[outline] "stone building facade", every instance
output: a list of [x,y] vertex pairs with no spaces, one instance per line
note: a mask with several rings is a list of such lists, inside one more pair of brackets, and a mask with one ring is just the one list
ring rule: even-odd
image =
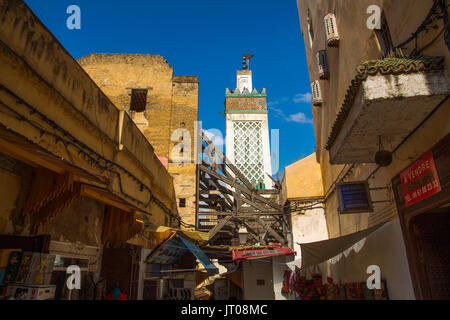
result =
[[[448,160],[448,147],[450,103],[448,99],[450,88],[448,73],[450,63],[448,13],[448,1],[432,1],[410,0],[405,1],[383,0],[338,1],[332,0],[297,0],[300,24],[304,39],[312,93],[312,107],[318,160],[320,164],[323,182],[325,213],[329,238],[335,238],[385,223],[383,227],[365,240],[347,260],[345,269],[342,261],[327,265],[329,275],[344,281],[358,281],[367,279],[365,268],[372,263],[380,266],[383,279],[387,280],[390,297],[394,299],[424,299],[449,297],[448,264],[440,253],[449,249],[442,243],[432,245],[424,240],[427,236],[443,234],[437,229],[433,232],[425,227],[443,219],[442,212],[448,212],[450,197],[448,186],[448,167],[442,163]],[[441,191],[426,196],[414,204],[404,205],[408,196],[404,191],[407,187],[400,179],[401,175],[415,165],[431,151],[439,177],[434,181]],[[374,211],[340,215],[337,183],[360,181],[368,183]],[[434,263],[432,267],[442,271],[439,277],[430,275],[431,265],[426,266],[419,255]],[[411,231],[422,229],[429,233],[420,235]],[[419,188],[434,186],[416,183]],[[423,250],[427,246],[433,250]]]
[[[174,75],[173,69],[162,56],[147,54],[91,54],[77,60],[83,68],[119,109],[127,112],[154,148],[156,154],[173,177],[178,206],[178,211],[183,223],[181,227],[191,228],[195,225],[196,199],[196,166],[194,162],[194,126],[198,118],[198,99],[199,89],[198,76],[180,76]],[[178,222],[172,218],[171,225],[177,226]]]

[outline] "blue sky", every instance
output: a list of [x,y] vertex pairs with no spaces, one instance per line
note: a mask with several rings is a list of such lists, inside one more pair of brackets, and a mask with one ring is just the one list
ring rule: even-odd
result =
[[[94,52],[158,54],[163,56],[174,69],[175,75],[197,75],[200,83],[199,116],[205,129],[215,128],[224,132],[224,108],[225,88],[236,88],[236,70],[241,69],[242,55],[247,52],[256,56],[249,62],[253,73],[253,86],[259,89],[266,87],[268,96],[270,129],[280,129],[280,174],[287,165],[310,154],[315,151],[314,131],[311,118],[310,89],[304,44],[299,23],[296,0],[240,0],[217,1],[209,0],[167,0],[163,1],[149,0],[69,0],[24,0],[75,59]],[[66,12],[68,5],[78,5],[81,10],[81,30],[69,30],[66,26],[66,21],[69,16]]]

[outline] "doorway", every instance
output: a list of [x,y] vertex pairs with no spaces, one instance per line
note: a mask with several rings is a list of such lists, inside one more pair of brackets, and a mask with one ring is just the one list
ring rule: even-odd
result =
[[420,284],[420,290],[424,299],[443,300],[441,299],[450,300],[450,207],[447,207],[416,216],[411,220],[410,231],[412,243],[415,253],[415,261],[418,279]]

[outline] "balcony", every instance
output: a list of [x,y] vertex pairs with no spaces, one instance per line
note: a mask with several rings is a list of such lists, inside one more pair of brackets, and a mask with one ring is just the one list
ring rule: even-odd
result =
[[334,164],[357,163],[375,163],[375,155],[379,148],[380,135],[383,141],[388,141],[384,145],[385,149],[392,151],[413,129],[417,127],[450,92],[450,81],[443,63],[443,57],[426,57],[428,58],[415,59],[390,58],[365,62],[357,67],[357,76],[353,79],[345,97],[342,107],[334,123],[325,148],[330,152],[330,162]]

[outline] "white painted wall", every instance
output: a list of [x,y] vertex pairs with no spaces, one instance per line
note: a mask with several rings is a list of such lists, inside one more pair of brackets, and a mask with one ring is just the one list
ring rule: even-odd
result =
[[237,84],[237,88],[241,91],[239,92],[243,92],[244,88],[248,88],[246,89],[251,93],[253,88],[252,83],[252,75],[250,74],[237,74],[237,78],[236,82]]
[[297,253],[296,259],[300,259],[301,256],[300,251],[300,245],[297,243],[306,243],[320,241],[328,239],[328,233],[327,229],[325,216],[324,209],[320,208],[319,209],[307,210],[304,215],[300,215],[292,212],[292,229],[294,246],[293,248]]
[[[252,260],[243,262],[243,296],[244,300],[274,300],[275,298],[274,292],[272,260],[269,258],[264,259]],[[257,279],[264,279],[265,283],[263,286],[257,286]]]

